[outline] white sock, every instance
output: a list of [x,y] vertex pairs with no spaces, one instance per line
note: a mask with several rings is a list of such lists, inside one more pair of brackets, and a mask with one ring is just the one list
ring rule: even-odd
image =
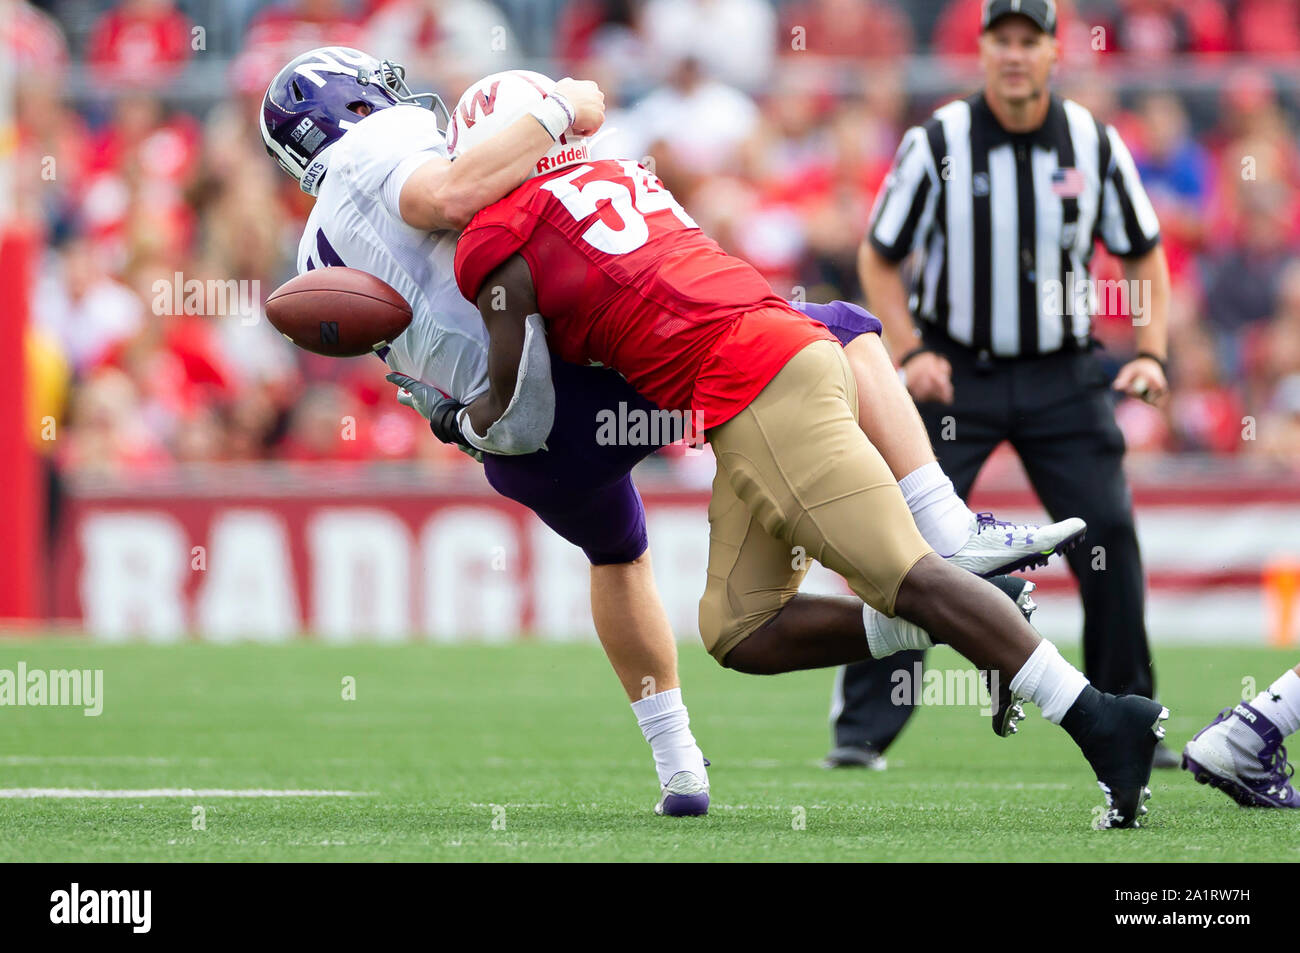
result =
[[643,735],[651,746],[661,786],[667,783],[671,777],[681,771],[691,771],[703,779],[707,778],[703,755],[690,730],[688,712],[682,700],[679,687],[630,703]]
[[1032,654],[1012,680],[1010,686],[1012,691],[1027,698],[1040,708],[1044,717],[1051,722],[1059,725],[1065,715],[1088,684],[1086,677],[1062,657],[1054,644],[1043,638]]
[[1284,737],[1300,730],[1300,678],[1294,670],[1289,670],[1268,688],[1247,703],[1258,711],[1278,728]]
[[939,555],[947,558],[962,548],[970,537],[975,519],[972,512],[955,492],[952,482],[944,473],[938,462],[931,462],[913,471],[898,482],[905,500],[924,539]]
[[863,610],[864,628],[871,657],[879,660],[900,651],[933,647],[933,643],[926,631],[919,626],[899,616],[889,617],[864,603]]

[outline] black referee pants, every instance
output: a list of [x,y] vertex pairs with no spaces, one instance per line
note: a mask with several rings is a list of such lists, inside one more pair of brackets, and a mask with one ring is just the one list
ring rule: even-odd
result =
[[[1017,360],[979,360],[976,352],[951,342],[927,340],[927,344],[951,360],[955,403],[918,405],[938,458],[960,496],[966,499],[981,467],[1001,441],[1009,441],[1021,459],[1032,486],[1053,521],[1078,515],[1089,524],[1085,540],[1067,556],[1081,592],[1084,614],[1083,644],[1085,674],[1100,691],[1153,695],[1154,679],[1144,622],[1144,581],[1133,517],[1131,496],[1121,465],[1125,446],[1116,422],[1109,378],[1094,354],[1074,352]],[[910,651],[851,665],[837,675],[832,709],[834,738],[837,745],[869,744],[882,751],[894,740],[912,714],[909,692],[903,705],[890,700],[896,670],[911,671],[925,653]]]

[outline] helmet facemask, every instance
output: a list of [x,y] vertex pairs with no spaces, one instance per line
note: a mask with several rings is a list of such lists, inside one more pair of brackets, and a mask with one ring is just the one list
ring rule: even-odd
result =
[[[438,118],[440,132],[445,136],[451,122],[451,115],[441,98],[437,94],[430,92],[416,93],[411,90],[405,80],[406,71],[405,67],[390,60],[383,59],[377,72],[381,83],[396,100],[400,104],[416,105],[433,111]],[[363,85],[369,82],[369,77],[362,78],[359,74],[358,79]]]

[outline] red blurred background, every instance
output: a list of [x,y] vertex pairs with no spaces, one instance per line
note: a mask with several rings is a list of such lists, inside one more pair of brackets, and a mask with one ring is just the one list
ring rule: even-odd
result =
[[[6,62],[9,121],[0,121],[6,249],[0,264],[5,296],[0,334],[6,522],[15,536],[0,568],[0,616],[86,619],[78,573],[86,557],[80,513],[125,493],[165,509],[219,477],[226,489],[324,495],[339,465],[428,497],[483,488],[473,462],[431,439],[421,419],[397,405],[376,359],[336,361],[295,350],[254,313],[163,314],[177,279],[249,282],[263,298],[292,274],[294,249],[310,201],[263,153],[255,117],[266,82],[282,62],[312,45],[351,44],[406,63],[414,89],[433,88],[451,103],[480,74],[515,66],[599,80],[611,105],[608,127],[626,156],[653,158],[656,170],[704,229],[763,270],[779,293],[817,300],[861,297],[853,263],[870,208],[903,130],[941,102],[979,86],[974,59],[980,0],[496,0],[191,0],[0,2],[0,53]],[[1254,637],[1270,626],[1258,581],[1267,567],[1296,554],[1300,514],[1291,495],[1300,472],[1300,4],[1291,0],[1076,0],[1062,5],[1060,89],[1121,129],[1159,213],[1173,272],[1171,399],[1162,410],[1127,401],[1118,410],[1141,500],[1189,487],[1212,513],[1231,513],[1254,497],[1271,506],[1275,537],[1239,539],[1242,561],[1185,569],[1185,585],[1250,591]],[[644,478],[672,494],[700,485],[701,464],[661,454]],[[1122,309],[1099,322],[1107,360],[1118,367],[1132,351],[1131,326]],[[985,493],[1018,492],[1017,464],[999,455],[983,478]],[[1101,252],[1099,276],[1120,277]],[[186,602],[181,628],[199,625]]]

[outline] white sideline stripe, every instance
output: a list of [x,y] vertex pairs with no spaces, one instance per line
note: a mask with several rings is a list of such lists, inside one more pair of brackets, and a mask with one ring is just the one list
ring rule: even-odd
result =
[[307,797],[364,797],[371,793],[342,790],[302,789],[235,789],[213,788],[92,789],[78,788],[9,788],[0,790],[0,799],[70,798],[97,799],[175,798],[284,798]]
[[0,765],[9,766],[42,765],[46,764],[61,765],[129,765],[168,766],[176,763],[174,758],[123,755],[119,756],[52,756],[30,755],[11,755],[0,757]]

